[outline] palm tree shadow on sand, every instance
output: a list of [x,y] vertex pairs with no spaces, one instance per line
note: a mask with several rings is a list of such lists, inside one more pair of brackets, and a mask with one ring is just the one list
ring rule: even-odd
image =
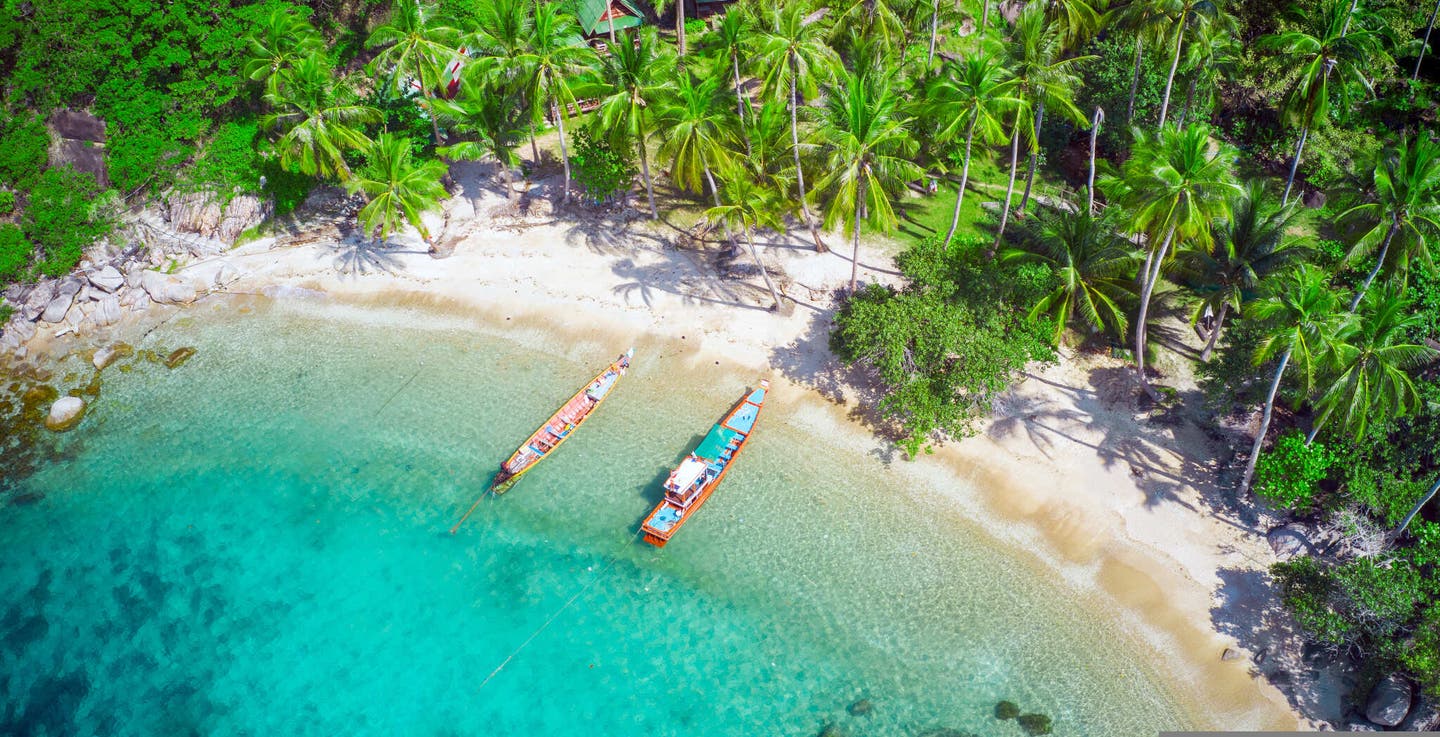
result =
[[355,277],[377,272],[393,275],[405,269],[403,261],[398,257],[405,255],[419,254],[424,255],[426,251],[403,248],[395,244],[361,236],[358,232],[352,231],[337,241],[329,245],[334,267],[340,274]]

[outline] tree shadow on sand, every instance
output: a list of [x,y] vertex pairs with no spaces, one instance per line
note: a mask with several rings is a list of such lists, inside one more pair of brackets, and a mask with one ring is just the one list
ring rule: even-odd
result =
[[375,239],[367,238],[352,230],[346,236],[325,245],[331,253],[334,266],[338,272],[356,277],[375,272],[393,275],[405,268],[399,256],[410,254],[426,255],[427,251],[402,248],[398,245]]

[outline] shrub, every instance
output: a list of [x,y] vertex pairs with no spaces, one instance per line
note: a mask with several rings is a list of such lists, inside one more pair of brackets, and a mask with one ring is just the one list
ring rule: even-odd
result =
[[588,196],[597,201],[607,199],[628,189],[636,173],[636,169],[626,156],[604,140],[596,137],[589,129],[582,127],[574,133],[574,150],[571,160],[575,182],[585,190]]
[[8,283],[20,275],[29,261],[33,251],[33,247],[20,228],[13,224],[0,224],[0,284]]
[[290,171],[279,165],[278,160],[273,159],[265,162],[263,167],[264,185],[263,190],[273,198],[275,205],[274,213],[277,217],[291,213],[304,201],[316,183],[314,177]]
[[1334,460],[1333,454],[1320,441],[1307,446],[1303,435],[1298,431],[1290,431],[1280,436],[1269,451],[1257,463],[1254,487],[1258,495],[1283,508],[1293,510],[1304,510],[1313,506],[1319,481],[1325,479]]
[[[1126,114],[1134,68],[1134,37],[1127,32],[1095,40],[1086,46],[1083,53],[1100,57],[1080,68],[1084,83],[1077,105],[1088,119],[1096,106],[1104,107],[1106,118],[1097,137],[1104,151],[1125,151],[1133,144],[1126,122]],[[1144,63],[1135,101],[1134,124],[1145,125],[1157,119],[1165,83],[1166,67],[1160,64]],[[1152,56],[1156,53],[1147,43],[1146,54]]]
[[259,194],[262,189],[261,182],[263,163],[255,148],[258,126],[256,120],[229,121],[218,128],[183,177],[183,185],[191,189],[211,189],[217,191],[225,201],[234,193]]
[[0,217],[10,216],[14,211],[16,204],[16,197],[14,192],[7,190],[0,190]]
[[48,161],[49,133],[43,121],[36,115],[22,114],[14,117],[0,118],[0,182],[19,189],[28,189],[33,183],[38,174],[44,169]]
[[685,21],[684,26],[686,33],[689,38],[696,38],[706,30],[706,22],[697,18],[690,18]]
[[41,174],[31,192],[24,220],[24,232],[41,251],[41,259],[37,265],[40,272],[48,277],[67,274],[79,261],[86,247],[109,232],[111,224],[97,206],[97,198],[103,191],[92,176],[66,167],[50,169]]

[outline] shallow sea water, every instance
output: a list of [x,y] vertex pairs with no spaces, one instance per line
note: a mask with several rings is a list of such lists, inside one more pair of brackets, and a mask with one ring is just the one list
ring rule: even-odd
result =
[[[1139,735],[1196,726],[1142,644],[1099,614],[1105,603],[1004,544],[918,486],[931,481],[858,448],[866,441],[815,400],[777,386],[746,452],[719,491],[667,548],[658,551],[633,538],[667,471],[759,376],[714,366],[698,369],[671,344],[642,344],[629,375],[581,432],[501,499],[485,502],[457,536],[446,533],[514,446],[624,346],[596,337],[564,341],[528,327],[502,332],[453,318],[423,317],[429,328],[405,327],[415,316],[368,310],[362,323],[343,308],[300,304],[270,306],[248,316],[205,316],[162,327],[150,341],[199,347],[198,355],[176,370],[141,362],[127,374],[108,368],[102,394],[79,429],[60,437],[65,460],[21,482],[28,504],[0,503],[0,733],[20,735],[816,735],[830,722],[852,737],[898,737],[949,729],[981,735],[1022,735],[1018,726],[991,716],[1000,698],[1052,717],[1059,735]],[[869,715],[851,716],[845,708],[861,698],[874,704]]]

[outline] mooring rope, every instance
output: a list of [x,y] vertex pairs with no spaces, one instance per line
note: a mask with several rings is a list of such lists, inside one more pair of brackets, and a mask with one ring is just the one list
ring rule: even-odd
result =
[[390,396],[375,412],[374,417],[378,417],[399,394],[412,383],[425,366],[421,360],[417,369],[412,376],[393,393]]
[[562,614],[571,606],[598,583],[602,578],[620,559],[619,554],[643,533],[643,528],[626,540],[611,557],[610,561],[593,576],[590,582],[581,588],[553,613],[499,664],[482,682],[477,688],[477,692],[481,690],[494,678],[535,639],[541,634]]

